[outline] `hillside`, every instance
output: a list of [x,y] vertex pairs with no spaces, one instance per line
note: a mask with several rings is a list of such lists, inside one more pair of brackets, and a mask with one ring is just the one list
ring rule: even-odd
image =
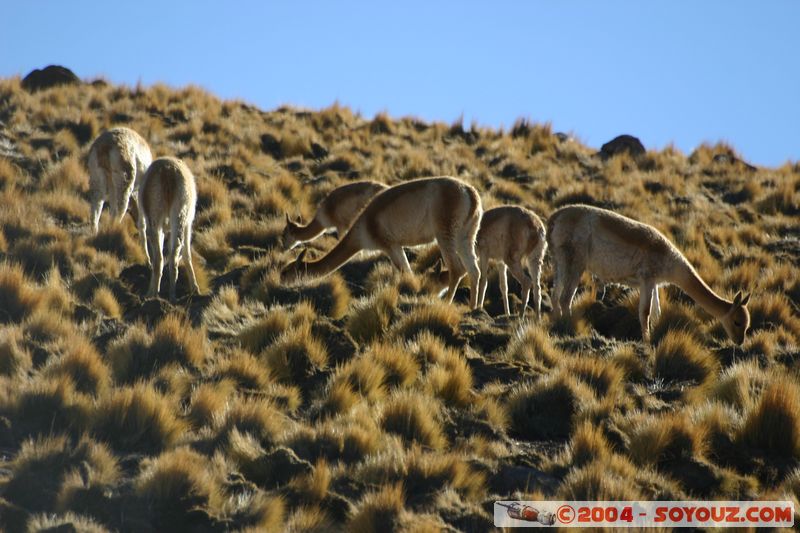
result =
[[[521,120],[509,131],[384,116],[366,118],[337,105],[318,111],[281,108],[267,112],[238,101],[222,101],[198,88],[124,87],[100,81],[27,92],[16,78],[0,80],[0,521],[11,532],[71,523],[81,531],[225,530],[292,531],[484,531],[492,529],[492,502],[497,499],[794,499],[800,498],[800,164],[755,169],[725,144],[701,146],[687,156],[674,149],[607,156],[543,125]],[[279,268],[297,255],[280,248],[285,212],[308,221],[317,202],[333,187],[359,178],[392,183],[432,175],[453,175],[479,188],[485,208],[507,203],[525,205],[545,219],[556,207],[579,202],[605,207],[656,226],[678,246],[712,288],[729,298],[740,289],[751,293],[752,328],[742,348],[728,342],[721,326],[675,287],[661,289],[662,315],[649,346],[640,341],[636,291],[583,278],[571,322],[551,320],[552,262],[545,257],[542,317],[530,311],[524,321],[503,316],[495,273],[490,281],[485,312],[470,312],[464,287],[452,306],[439,301],[429,270],[437,256],[432,246],[409,251],[416,276],[400,275],[383,255],[360,255],[334,275],[288,287],[279,283]],[[180,156],[197,176],[199,194],[192,253],[202,295],[188,296],[182,271],[175,306],[162,299],[144,299],[150,275],[132,218],[114,226],[104,211],[98,236],[89,225],[87,150],[98,133],[116,124],[131,127],[149,141],[155,155]],[[330,235],[308,245],[316,257],[336,242]],[[519,306],[519,286],[511,280],[512,310]]]

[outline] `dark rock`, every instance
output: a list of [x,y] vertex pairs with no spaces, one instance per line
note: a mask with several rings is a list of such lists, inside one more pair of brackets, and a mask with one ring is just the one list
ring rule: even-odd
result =
[[615,155],[627,152],[630,156],[637,156],[645,154],[646,150],[639,139],[631,135],[623,134],[602,145],[599,155],[603,159],[607,159]]
[[70,70],[64,67],[55,65],[51,65],[41,69],[36,69],[32,71],[24,77],[21,84],[23,89],[32,93],[41,90],[62,85],[77,85],[81,83],[80,79]]
[[275,159],[280,159],[283,157],[283,153],[280,140],[272,134],[266,133],[261,135],[261,150],[266,154],[271,156]]
[[569,141],[571,137],[567,134],[562,132],[557,132],[553,134],[559,142],[564,142]]

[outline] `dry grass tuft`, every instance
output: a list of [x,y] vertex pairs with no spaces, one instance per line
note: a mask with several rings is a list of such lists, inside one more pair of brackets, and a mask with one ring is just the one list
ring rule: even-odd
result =
[[505,349],[504,357],[508,360],[524,363],[534,369],[544,371],[557,365],[565,356],[562,351],[555,347],[546,328],[537,323],[527,325],[517,330]]
[[426,386],[432,395],[440,399],[447,405],[464,408],[468,406],[473,399],[473,377],[472,372],[465,359],[453,352],[448,352],[454,355],[436,364],[428,369],[426,377]]
[[41,298],[38,292],[24,274],[21,268],[17,265],[5,263],[0,263],[0,324],[19,323],[36,311],[41,306]]
[[[387,387],[387,376],[383,366],[376,363],[366,355],[350,361],[336,371],[329,393],[329,400],[334,402],[329,406],[340,406],[344,408],[348,408],[355,403],[348,400],[347,389],[366,399],[373,401],[385,398]],[[341,412],[337,410],[332,412]]]
[[270,345],[283,333],[290,328],[290,315],[284,308],[278,307],[272,309],[264,316],[243,329],[238,335],[238,339],[242,347],[254,354],[257,354]]
[[436,418],[438,409],[436,404],[422,394],[405,392],[393,395],[384,405],[381,416],[381,426],[388,432],[397,434],[408,444],[416,443],[436,449],[441,449],[448,443],[439,423]]
[[249,434],[258,441],[261,445],[270,446],[277,442],[278,436],[286,430],[286,418],[270,401],[257,399],[241,399],[231,403],[229,409],[221,416],[217,416],[217,438],[221,443],[229,440],[233,430],[243,434]]
[[654,364],[654,375],[669,381],[692,381],[696,383],[703,383],[715,377],[719,368],[719,364],[714,356],[690,334],[682,331],[671,331],[666,333],[660,343],[655,347]]
[[597,398],[601,399],[605,398],[614,400],[623,394],[624,372],[613,363],[604,359],[584,357],[570,358],[564,361],[563,367],[578,380],[586,384],[594,391]]
[[27,521],[27,531],[32,532],[67,531],[78,531],[82,533],[107,533],[109,530],[103,525],[91,517],[70,512],[62,514],[53,514],[48,512],[34,515]]
[[312,334],[309,326],[305,325],[300,327],[291,329],[281,334],[270,347],[263,351],[261,356],[273,377],[279,381],[290,384],[303,384],[307,378],[326,367],[328,360],[328,355],[324,345]]
[[374,492],[366,494],[357,505],[356,509],[347,524],[347,530],[356,533],[375,533],[385,531],[396,531],[403,516],[405,501],[403,485],[398,483],[392,485],[386,485]]
[[419,364],[413,355],[407,350],[396,344],[382,343],[372,344],[361,359],[370,365],[377,365],[384,370],[385,378],[384,382],[389,389],[409,387],[417,379],[420,368]]
[[569,448],[569,452],[572,465],[578,467],[588,464],[594,461],[603,461],[610,455],[611,451],[610,444],[600,428],[587,421],[585,421],[577,426],[571,440]]
[[106,447],[86,437],[74,442],[62,435],[42,437],[25,441],[10,466],[11,474],[4,491],[5,498],[34,512],[53,510],[63,482],[72,472],[82,472],[88,478],[87,483],[109,485],[117,481],[120,473],[115,458]]
[[392,335],[399,339],[412,340],[422,333],[428,332],[440,338],[448,344],[453,344],[457,338],[458,332],[457,328],[461,318],[461,314],[455,306],[439,302],[417,308],[396,323],[392,330]]
[[153,459],[146,459],[141,468],[141,472],[135,480],[135,490],[137,495],[147,501],[152,512],[151,521],[157,529],[167,529],[186,527],[186,515],[190,510],[201,509],[212,516],[221,508],[223,497],[221,483],[215,471],[209,467],[209,462],[207,458],[185,447],[181,447],[164,453]]
[[347,318],[346,329],[356,341],[363,344],[368,343],[385,333],[396,313],[396,308],[399,297],[399,291],[394,287],[386,287],[366,299],[355,302]]
[[109,346],[108,355],[116,379],[123,382],[130,383],[138,379],[154,375],[159,369],[175,363],[195,370],[203,365],[207,356],[207,343],[204,328],[194,329],[186,319],[172,313],[160,321],[151,336],[141,325],[132,326],[124,335]]
[[227,380],[223,380],[215,383],[205,383],[198,386],[192,391],[187,415],[187,419],[194,428],[200,428],[212,424],[217,416],[223,413],[227,406],[231,395],[235,392],[235,388],[234,384]]
[[92,300],[93,306],[99,310],[106,317],[118,319],[121,317],[122,313],[121,307],[113,293],[108,287],[100,286],[95,291]]
[[633,461],[641,465],[662,465],[681,459],[690,459],[700,457],[704,454],[707,446],[706,434],[703,427],[696,425],[687,417],[681,414],[650,417],[635,425],[629,437],[628,452]]
[[94,396],[100,395],[106,392],[111,385],[111,371],[92,344],[80,337],[75,337],[69,342],[65,344],[64,352],[45,369],[44,374],[52,379],[67,379],[71,381],[76,391]]
[[769,376],[763,371],[755,361],[743,361],[733,365],[724,371],[706,394],[700,394],[703,398],[707,397],[712,400],[720,401],[740,410],[752,407],[756,398],[758,398],[769,380]]
[[553,374],[532,383],[526,383],[511,393],[507,401],[507,407],[511,422],[511,431],[521,438],[528,440],[566,439],[571,434],[576,415],[593,402],[594,395],[586,386],[571,379],[564,374]]
[[0,327],[0,375],[18,378],[22,377],[32,368],[32,359],[28,350],[21,344],[22,338],[22,331],[18,328]]
[[209,374],[232,382],[241,390],[261,391],[265,389],[270,382],[268,371],[264,364],[260,360],[246,352],[239,350],[234,350],[224,359],[218,361]]
[[261,284],[254,292],[254,296],[259,300],[266,303],[276,302],[286,305],[307,302],[320,314],[335,319],[342,318],[347,311],[351,298],[350,292],[341,274],[337,272],[322,278],[307,280],[298,285],[287,286],[281,282],[277,272],[273,272],[272,274],[264,277]]
[[129,453],[138,452],[153,453],[169,448],[177,442],[184,430],[184,424],[177,418],[175,405],[147,384],[140,383],[133,386],[117,388],[98,400],[92,415],[92,424],[94,435],[108,443],[116,452]]
[[14,400],[11,416],[12,433],[19,438],[43,434],[63,433],[75,436],[81,434],[87,427],[87,420],[91,407],[89,400],[86,396],[76,393],[72,381],[63,379],[55,380],[35,380],[26,385]]
[[795,381],[785,378],[778,378],[769,384],[756,405],[746,413],[744,424],[738,436],[739,441],[755,452],[766,457],[775,458],[791,458],[796,460],[800,455],[800,391]]

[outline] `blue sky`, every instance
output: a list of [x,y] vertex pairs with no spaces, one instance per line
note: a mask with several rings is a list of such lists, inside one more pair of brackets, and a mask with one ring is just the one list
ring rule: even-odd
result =
[[338,100],[369,117],[380,111],[450,122],[463,115],[465,123],[509,127],[517,117],[552,123],[554,130],[571,132],[588,145],[597,147],[621,132],[638,136],[647,147],[660,149],[672,142],[687,154],[701,142],[727,141],[752,163],[774,166],[800,157],[800,2],[792,1],[569,1],[557,2],[451,1],[163,2],[18,1],[5,5],[0,23],[0,76],[21,75],[50,63],[63,64],[85,78],[103,76],[114,82],[201,86],[224,98],[240,98],[268,110],[284,103],[319,109]]

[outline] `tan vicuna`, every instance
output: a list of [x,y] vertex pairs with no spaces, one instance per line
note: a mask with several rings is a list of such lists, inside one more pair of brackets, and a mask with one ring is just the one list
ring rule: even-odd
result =
[[583,272],[587,270],[601,280],[620,283],[640,289],[639,316],[643,339],[649,342],[649,327],[651,313],[656,320],[661,313],[657,289],[660,284],[670,283],[679,287],[706,311],[721,322],[729,337],[739,345],[743,342],[750,323],[750,316],[746,307],[750,296],[738,292],[732,301],[720,297],[707,285],[680,251],[661,233],[653,227],[607,210],[584,205],[569,205],[552,213],[547,225],[547,237],[555,265],[555,279],[552,300],[556,316],[569,315],[572,300]]
[[475,188],[453,177],[436,177],[412,180],[390,187],[373,197],[341,239],[327,254],[317,261],[304,262],[305,250],[281,271],[281,279],[287,283],[304,275],[323,276],[337,269],[361,250],[379,250],[387,254],[395,266],[402,271],[412,272],[403,247],[425,244],[436,240],[449,273],[447,299],[452,301],[459,283],[465,274],[469,274],[471,294],[470,302],[473,309],[477,306],[480,275],[475,249],[475,241],[482,213],[481,199]]
[[[483,308],[488,282],[488,273],[490,261],[496,261],[499,265],[499,282],[503,299],[505,313],[510,316],[507,276],[508,269],[522,287],[520,316],[524,316],[530,292],[533,291],[533,305],[538,315],[541,308],[540,282],[542,265],[547,245],[545,234],[545,227],[540,218],[530,210],[517,206],[500,206],[484,212],[477,238],[476,247],[481,275],[478,307]],[[529,273],[524,270],[527,264]]]
[[90,149],[88,158],[91,211],[91,220],[94,232],[97,233],[103,204],[108,202],[111,219],[115,221],[121,221],[126,213],[131,195],[136,202],[136,196],[142,177],[152,161],[152,154],[147,142],[134,130],[122,127],[106,130],[96,138]]
[[[476,242],[476,249],[481,274],[478,307],[483,308],[488,282],[488,273],[491,261],[499,264],[498,276],[506,316],[511,314],[509,305],[507,275],[509,269],[512,275],[522,285],[520,315],[524,316],[531,289],[533,290],[533,303],[537,313],[540,314],[541,304],[540,279],[543,260],[547,246],[545,234],[545,227],[540,218],[530,210],[517,206],[501,206],[487,210],[483,214]],[[446,283],[448,271],[439,270],[437,265],[434,273],[439,283]],[[530,271],[526,273],[526,265]]]
[[308,224],[304,225],[300,222],[293,222],[286,213],[286,224],[282,238],[285,249],[291,249],[301,243],[313,240],[325,233],[335,229],[339,238],[343,235],[361,211],[374,196],[388,187],[384,184],[373,181],[359,181],[340,186],[334,189],[319,203],[314,217]]
[[163,157],[154,160],[145,174],[140,187],[138,200],[139,212],[139,229],[148,263],[152,269],[148,296],[153,297],[157,296],[160,289],[164,259],[163,250],[165,230],[169,230],[170,237],[167,252],[168,257],[169,293],[170,300],[174,302],[176,295],[176,285],[181,257],[186,261],[191,285],[194,291],[200,293],[192,263],[191,248],[191,235],[197,197],[195,180],[189,168],[179,159],[171,157]]

